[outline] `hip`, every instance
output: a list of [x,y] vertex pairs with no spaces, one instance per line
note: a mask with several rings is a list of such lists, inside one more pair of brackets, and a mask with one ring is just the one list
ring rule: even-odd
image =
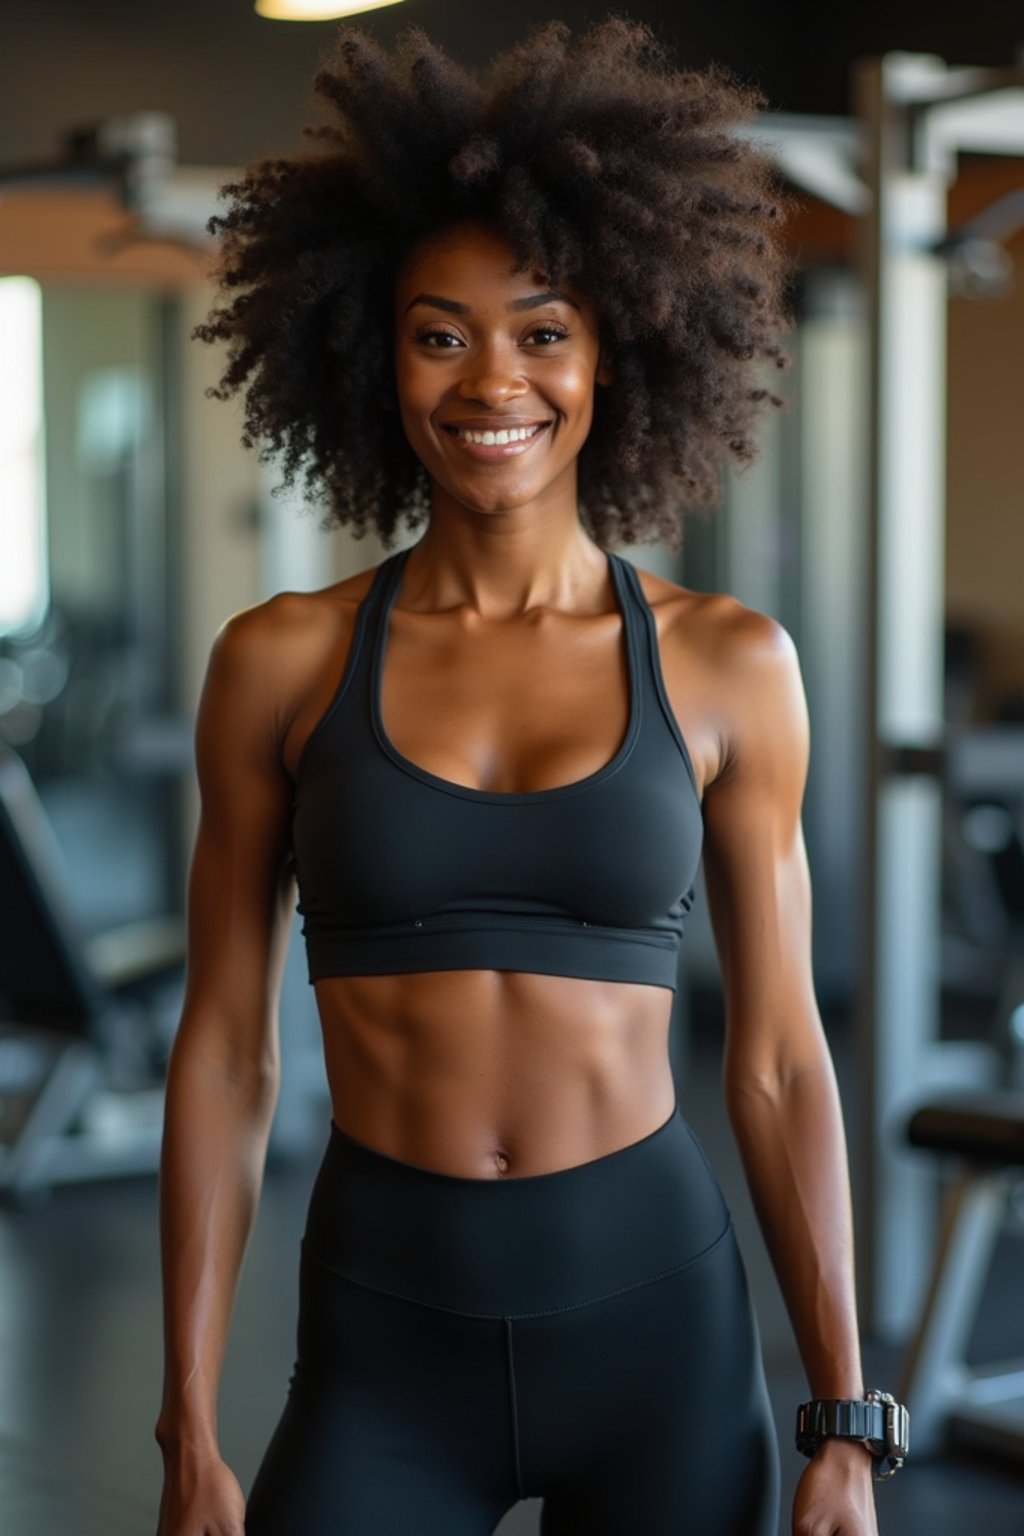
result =
[[669,1118],[651,1134],[603,1157],[552,1172],[506,1179],[467,1178],[402,1161],[361,1143],[330,1122],[328,1141],[312,1190],[302,1242],[302,1256],[363,1285],[424,1304],[478,1316],[538,1315],[584,1305],[698,1263],[732,1231],[730,1213],[717,1178],[677,1102]]

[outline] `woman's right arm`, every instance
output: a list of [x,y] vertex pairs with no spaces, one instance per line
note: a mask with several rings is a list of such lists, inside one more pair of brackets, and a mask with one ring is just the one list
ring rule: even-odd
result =
[[291,783],[280,759],[284,709],[268,607],[237,614],[222,627],[212,650],[197,716],[195,753],[202,809],[189,877],[187,970],[183,1011],[169,1060],[159,1185],[165,1362],[163,1397],[154,1433],[163,1452],[165,1479],[157,1536],[241,1536],[245,1525],[242,1491],[218,1454],[216,1409],[218,1386],[238,1280],[262,1185],[267,1145],[279,1087],[278,993],[294,899],[293,881],[286,869]]

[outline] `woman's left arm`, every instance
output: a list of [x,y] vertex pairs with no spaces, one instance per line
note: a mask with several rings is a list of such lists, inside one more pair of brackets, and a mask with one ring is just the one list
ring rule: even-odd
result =
[[[811,888],[801,817],[810,746],[807,709],[797,653],[789,634],[776,620],[736,603],[731,606],[717,651],[725,707],[723,765],[704,795],[704,868],[709,911],[721,966],[726,1018],[723,1076],[724,1099],[761,1230],[779,1281],[813,1397],[850,1398],[864,1395],[854,1279],[852,1206],[844,1125],[835,1075],[815,996],[811,955]],[[877,1536],[870,1453],[857,1441],[826,1440],[801,1475],[793,1510],[793,1536]]]

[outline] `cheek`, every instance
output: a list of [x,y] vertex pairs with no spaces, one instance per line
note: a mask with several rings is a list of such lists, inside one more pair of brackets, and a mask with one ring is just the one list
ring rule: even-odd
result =
[[552,385],[554,395],[568,415],[589,424],[592,415],[595,385],[594,368],[588,361],[582,360],[567,364]]
[[414,363],[400,361],[395,368],[395,383],[400,415],[407,434],[421,433],[423,420],[437,407],[437,390],[428,370],[416,367]]

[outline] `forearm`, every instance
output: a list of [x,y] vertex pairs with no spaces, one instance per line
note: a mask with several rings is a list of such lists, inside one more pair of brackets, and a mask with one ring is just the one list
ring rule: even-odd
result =
[[204,1454],[217,1448],[216,1399],[232,1309],[245,1251],[258,1204],[277,1089],[276,1079],[239,1078],[182,1042],[185,1032],[180,1030],[167,1074],[165,1118],[159,1185],[165,1364],[162,1402],[155,1432],[161,1446],[187,1448]]
[[864,1390],[856,1310],[852,1213],[846,1144],[841,1107],[831,1060],[825,1051],[817,1064],[782,1083],[750,1081],[726,1084],[726,1101],[755,1209],[788,1311],[813,1397],[859,1397]]

